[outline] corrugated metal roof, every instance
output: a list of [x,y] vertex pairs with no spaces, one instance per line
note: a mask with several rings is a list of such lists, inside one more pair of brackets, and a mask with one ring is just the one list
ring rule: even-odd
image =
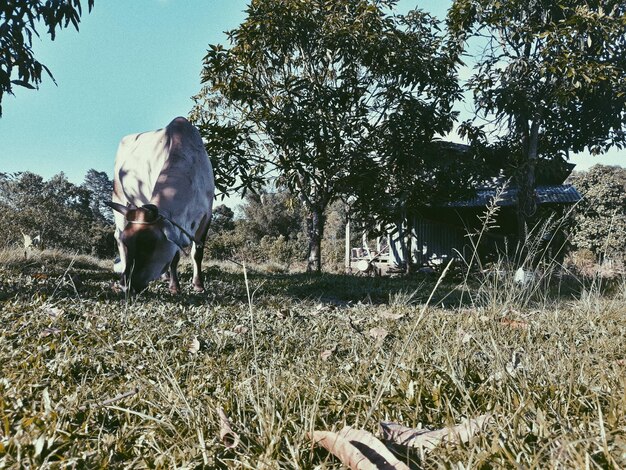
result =
[[[551,185],[549,186],[538,186],[535,190],[535,196],[537,204],[557,203],[561,204],[566,203],[575,203],[581,199],[581,197],[577,190],[571,185]],[[473,199],[462,201],[456,201],[445,204],[449,207],[483,207],[489,204],[496,196],[498,190],[493,188],[482,188],[477,190],[477,196]],[[516,204],[517,200],[517,188],[508,188],[499,192],[498,206],[511,206]]]

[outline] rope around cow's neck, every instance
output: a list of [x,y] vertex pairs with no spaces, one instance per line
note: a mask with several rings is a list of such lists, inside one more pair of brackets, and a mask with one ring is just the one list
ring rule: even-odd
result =
[[[197,239],[181,226],[169,218],[162,216],[164,215],[160,215],[153,221],[139,221],[127,220],[128,223],[139,225],[153,225],[162,220],[166,220],[176,227],[190,239],[195,244],[197,248],[202,248],[203,244],[197,240]],[[179,245],[182,250],[183,247]]]

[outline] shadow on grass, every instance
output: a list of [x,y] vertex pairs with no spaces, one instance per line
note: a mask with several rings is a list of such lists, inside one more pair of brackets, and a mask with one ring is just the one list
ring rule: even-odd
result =
[[[353,275],[328,273],[317,274],[299,273],[270,273],[249,269],[247,275],[254,303],[318,302],[340,306],[359,303],[378,305],[383,304],[410,305],[425,304],[437,281],[437,276],[418,273],[410,276],[396,277],[369,277]],[[112,271],[112,262],[89,257],[55,253],[47,253],[35,258],[26,259],[17,257],[6,261],[0,268],[0,300],[21,299],[36,297],[66,299],[79,298],[86,300],[126,301],[129,297],[114,287],[119,277]],[[206,292],[197,294],[190,286],[192,273],[190,264],[184,264],[180,270],[180,279],[183,292],[176,296],[170,294],[166,283],[154,281],[147,290],[133,300],[141,303],[151,301],[180,305],[229,305],[248,302],[243,269],[211,265],[204,269]],[[462,296],[458,279],[443,279],[430,304],[446,307],[468,306],[472,298],[467,293]],[[556,290],[549,293],[555,297],[576,297],[576,293],[560,287]]]
[[[368,304],[384,304],[392,302],[421,303],[427,299],[436,279],[425,276],[415,276],[398,278],[380,277],[363,277],[351,275],[326,273],[318,274],[297,273],[291,274],[274,274],[251,270],[247,272],[250,291],[254,298],[253,302],[275,302],[281,299],[286,302],[319,302],[340,305],[352,304],[360,302]],[[0,300],[35,297],[76,298],[99,300],[127,300],[125,294],[114,287],[119,278],[112,270],[103,268],[103,263],[89,263],[84,260],[72,262],[66,258],[59,259],[47,258],[43,260],[25,260],[0,267]],[[147,290],[133,300],[138,302],[153,301],[182,305],[223,304],[247,303],[248,299],[245,280],[243,272],[212,266],[204,269],[206,292],[197,294],[191,287],[191,266],[183,266],[180,273],[180,281],[183,292],[179,295],[170,295],[165,282],[153,281]]]
[[[351,303],[385,304],[398,298],[414,304],[426,301],[437,279],[431,276],[417,275],[406,277],[368,277],[343,274],[326,273],[316,274],[307,273],[273,274],[252,271],[247,273],[250,288],[255,298],[261,300],[265,298],[280,297],[295,301],[315,301],[340,305]],[[241,300],[247,301],[243,272],[228,272],[211,266],[207,273],[210,289],[217,284],[227,284],[243,288]]]

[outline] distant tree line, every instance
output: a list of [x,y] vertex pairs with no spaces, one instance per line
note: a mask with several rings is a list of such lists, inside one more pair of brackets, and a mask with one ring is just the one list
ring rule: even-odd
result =
[[39,236],[44,247],[57,248],[104,257],[113,256],[115,247],[111,211],[102,203],[111,198],[112,183],[106,174],[92,169],[88,171],[83,183],[79,185],[70,182],[64,174],[60,173],[47,180],[36,174],[29,172],[10,174],[0,173],[0,237],[4,246],[17,245],[22,243],[24,234],[32,237]]
[[[113,235],[114,229],[112,211],[103,203],[111,199],[112,183],[107,174],[92,169],[88,171],[82,184],[71,183],[62,172],[47,180],[33,173],[0,174],[0,236],[4,247],[22,245],[24,234],[32,237],[39,236],[44,247],[56,248],[108,258],[116,256],[117,250]],[[249,192],[236,212],[222,203],[215,206],[204,256],[212,260],[273,264],[279,270],[304,269],[309,253],[307,227],[309,214],[298,198],[287,191],[266,188],[256,192]],[[568,181],[576,187],[583,197],[571,215],[569,241],[570,249],[587,251],[597,260],[623,258],[626,251],[626,168],[597,165],[588,170],[572,174]],[[328,207],[324,215],[323,264],[325,269],[337,270],[343,266],[345,227],[348,217],[345,203],[338,201]]]
[[[112,182],[106,173],[90,169],[81,185],[73,184],[62,172],[47,180],[31,171],[11,174],[0,173],[0,231],[1,247],[21,246],[25,235],[32,238],[39,237],[42,248],[55,248],[107,258],[117,256],[117,246],[114,239],[114,221],[111,209],[103,203],[111,199]],[[256,193],[248,193],[236,216],[234,211],[223,204],[215,206],[205,254],[209,259],[243,261],[251,263],[273,263],[285,270],[303,264],[307,257],[306,214],[297,198],[284,191],[277,192],[264,189]],[[342,264],[343,250],[343,230],[345,219],[341,204],[336,204],[327,210],[327,238],[324,242],[326,249],[324,261],[326,266]]]
[[[270,191],[265,189],[255,193],[248,193],[239,210],[238,218],[231,209],[224,205],[219,205],[214,208],[213,217],[206,246],[206,255],[212,260],[231,260],[237,262],[243,261],[257,263],[273,264],[279,269],[302,268],[308,256],[307,221],[307,213],[297,198],[285,191]],[[325,214],[325,237],[322,243],[325,248],[323,262],[326,269],[334,270],[343,266],[344,246],[344,236],[346,215],[340,202],[329,207]]]

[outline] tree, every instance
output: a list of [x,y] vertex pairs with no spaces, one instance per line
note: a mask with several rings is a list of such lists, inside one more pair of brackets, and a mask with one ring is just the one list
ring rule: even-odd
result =
[[[48,29],[51,39],[55,39],[57,29],[67,28],[70,23],[78,30],[78,26],[82,13],[81,0],[46,0],[10,0],[3,2],[0,6],[0,117],[2,113],[2,98],[5,93],[13,94],[13,86],[20,86],[32,89],[42,82],[42,75],[44,70],[54,82],[52,74],[49,69],[35,58],[32,49],[32,43],[33,35],[39,37],[37,30],[38,23],[42,22]],[[94,4],[94,0],[87,0],[90,12]],[[17,73],[17,79],[12,79],[13,73]]]
[[576,187],[583,197],[576,209],[572,231],[571,242],[577,249],[590,249],[599,260],[604,256],[615,257],[623,257],[626,252],[626,168],[614,166],[596,165],[584,172],[577,172],[571,175],[570,182]]
[[[455,0],[448,14],[449,29],[460,44],[474,39],[484,46],[484,53],[477,59],[476,72],[466,84],[474,95],[474,101],[479,117],[490,119],[504,132],[500,137],[515,157],[516,181],[519,189],[518,214],[521,241],[525,240],[527,223],[537,210],[534,196],[536,164],[539,158],[567,158],[570,151],[578,152],[587,149],[593,153],[600,153],[613,146],[622,148],[626,142],[625,114],[626,109],[626,4],[620,0],[594,0],[583,2],[572,0]],[[467,133],[481,133],[468,121],[460,128]]]
[[91,193],[89,205],[96,220],[111,224],[114,222],[112,210],[104,203],[111,200],[113,189],[113,182],[105,172],[98,171],[94,169],[89,169],[86,174],[82,187]]
[[264,236],[277,237],[282,236],[286,239],[294,238],[303,231],[303,221],[305,217],[300,202],[286,191],[271,192],[264,189],[256,193],[249,193],[246,197],[244,203],[241,207],[246,228],[255,239],[259,240]]
[[235,228],[234,217],[234,212],[227,205],[222,204],[217,206],[213,209],[211,225],[210,226],[210,233],[219,233],[232,230]]
[[4,175],[0,182],[0,200],[2,217],[5,219],[3,225],[7,231],[5,239],[15,242],[22,239],[21,232],[31,236],[35,234],[39,235],[46,246],[88,251],[90,244],[87,234],[91,223],[91,211],[89,207],[89,192],[69,182],[63,173],[54,176],[46,182],[41,176],[28,172],[12,175]]
[[92,192],[82,186],[78,186],[68,181],[62,172],[46,181],[40,176],[30,172],[13,174],[0,174],[0,236],[5,244],[21,243],[23,234],[31,236],[39,235],[43,243],[47,247],[64,249],[102,256],[111,256],[115,247],[112,225],[101,218],[97,217],[92,210]]
[[307,213],[309,246],[308,270],[320,272],[321,268],[321,241],[323,237],[325,210],[334,200],[351,193],[376,177],[380,156],[373,144],[377,129],[407,105],[429,111],[425,116],[443,116],[447,126],[436,119],[431,128],[451,128],[450,103],[457,95],[454,67],[456,60],[444,47],[437,21],[418,10],[405,15],[390,15],[397,0],[252,0],[243,25],[228,34],[231,48],[212,44],[204,60],[202,91],[195,97],[196,105],[190,116],[206,139],[208,152],[221,158],[214,163],[219,176],[221,166],[236,170],[243,184],[256,184],[268,172],[278,177],[277,184],[299,197]]
[[217,206],[214,211],[214,216],[207,241],[207,254],[214,259],[242,259],[249,262],[263,263],[270,262],[290,266],[293,261],[303,261],[302,225],[303,215],[298,200],[286,192],[274,192],[264,189],[256,193],[248,193],[241,207],[242,216],[235,220],[233,211],[224,205]]

